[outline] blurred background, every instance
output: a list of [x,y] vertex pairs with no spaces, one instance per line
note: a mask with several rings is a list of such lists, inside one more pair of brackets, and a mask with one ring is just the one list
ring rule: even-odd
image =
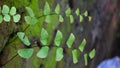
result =
[[[0,24],[0,68],[97,68],[98,65],[103,61],[107,59],[111,59],[116,56],[120,56],[120,0],[4,0],[0,0],[0,6],[4,5],[5,4],[9,6],[14,6],[17,8],[17,12],[22,15],[22,18],[18,24],[9,24],[4,23]],[[41,25],[41,19],[36,26],[35,24],[36,29],[32,27],[28,29],[29,31],[27,32],[34,31],[32,30],[36,31],[36,34],[32,34],[31,32],[30,39],[32,43],[33,41],[38,39],[38,35],[40,34],[40,31],[37,31],[37,27],[39,29],[41,29],[41,27],[45,27],[47,29],[51,36],[52,36],[55,29],[56,28],[60,30],[64,33],[64,38],[65,38],[62,42],[61,46],[66,46],[66,44],[65,42],[71,32],[75,35],[76,38],[74,44],[73,43],[73,48],[77,48],[78,46],[85,37],[87,41],[87,45],[85,47],[84,52],[80,53],[79,60],[80,61],[76,64],[73,64],[72,57],[73,56],[69,54],[69,50],[64,52],[64,56],[63,60],[59,62],[55,62],[53,58],[54,58],[55,47],[49,52],[51,52],[47,59],[47,61],[43,61],[43,60],[36,57],[36,52],[37,52],[39,48],[35,47],[35,54],[29,59],[24,59],[19,56],[18,57],[17,50],[24,47],[22,43],[18,42],[8,43],[9,40],[15,36],[16,32],[23,29],[24,27],[25,26],[21,24],[25,21],[23,21],[23,17],[25,16],[25,7],[27,6],[32,8],[35,13],[36,17],[40,17],[38,16],[43,12],[43,8],[45,4],[46,1],[48,2],[51,8],[51,10],[54,10],[55,6],[59,3],[61,7],[61,13],[63,16],[65,21],[64,22],[62,25],[56,26],[59,23],[54,22],[53,21],[57,18],[53,17],[52,22],[54,23],[50,24],[53,25],[52,27],[48,25],[44,24],[45,25]],[[87,9],[89,17],[90,16],[92,16],[92,22],[88,22],[88,18],[86,17],[82,23],[79,23],[79,18],[73,14],[75,19],[74,24],[70,25],[67,17],[66,17],[64,13],[66,9],[66,8],[70,7],[73,13],[78,8],[79,8],[81,13],[84,13]],[[88,53],[94,48],[96,49],[96,54],[94,58],[92,59],[88,58],[88,64],[89,65],[85,66],[83,54]],[[48,30],[50,29],[53,30],[53,31]],[[13,58],[12,59],[12,60],[9,59]]]

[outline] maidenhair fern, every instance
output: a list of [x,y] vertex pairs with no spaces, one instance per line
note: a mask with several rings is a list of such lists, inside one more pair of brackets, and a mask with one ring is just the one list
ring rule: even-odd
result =
[[90,59],[93,59],[95,55],[95,49],[93,49],[89,54]]
[[25,34],[25,33],[22,32],[18,32],[17,35],[22,42],[27,46],[31,46],[29,45],[31,44],[28,38]]
[[34,13],[31,8],[27,7],[26,8],[26,9],[29,15],[24,17],[24,18],[26,22],[26,23],[34,25],[36,23],[37,23],[38,20],[36,18],[34,14]]
[[26,9],[28,13],[30,16],[30,17],[34,17],[35,15],[31,8],[27,7],[26,8]]
[[58,3],[55,9],[55,13],[57,14],[60,14],[60,5]]
[[16,8],[14,7],[13,6],[10,10],[10,15],[13,16],[16,14]]
[[3,5],[2,10],[2,14],[4,15],[8,15],[10,9],[9,8],[7,5]]
[[47,46],[42,47],[39,51],[38,50],[37,57],[42,58],[46,58],[48,54],[49,50],[49,47]]
[[74,23],[74,19],[73,15],[70,15],[70,22],[71,24]]
[[48,39],[48,32],[43,28],[42,27],[41,33],[40,40],[43,45],[47,45]]
[[51,16],[49,15],[47,15],[45,19],[46,24],[47,23],[50,23],[51,21]]
[[86,52],[84,55],[84,59],[85,65],[88,65],[88,59],[87,61],[88,57],[88,54]]
[[75,42],[75,37],[73,33],[71,33],[66,43],[69,49],[70,48],[71,48],[73,44],[74,40]]
[[85,11],[84,14],[85,17],[89,16],[88,15],[88,11]]
[[5,14],[4,17],[4,21],[6,22],[10,22],[11,18],[8,14]]
[[73,60],[74,65],[75,64],[78,63],[78,53],[77,49],[73,49],[75,50],[72,50]]
[[50,7],[48,3],[49,2],[46,2],[44,8],[44,15],[49,15],[51,10],[50,11]]
[[[1,13],[0,18],[0,23],[4,22],[2,21],[9,22],[13,19],[13,22],[17,23],[17,21],[18,23],[21,17],[21,15],[20,14],[16,14],[16,8],[14,7],[9,8],[9,6],[5,5],[3,5],[3,6],[0,13]],[[12,17],[12,18],[11,19],[11,17]]]
[[83,40],[79,46],[79,49],[82,53],[84,49],[87,42],[86,43],[86,39],[83,39]]
[[59,22],[64,22],[64,19],[62,15],[59,15]]
[[89,22],[93,21],[92,20],[92,17],[91,16],[87,17],[89,18]]
[[79,21],[80,23],[83,22],[83,18],[84,19],[82,15],[79,16]]
[[21,16],[18,14],[17,14],[13,16],[13,21],[15,22],[19,22]]
[[69,8],[67,8],[65,12],[66,16],[72,15],[71,14],[71,9]]
[[56,55],[56,61],[61,61],[64,56],[63,55],[63,48],[57,48]]
[[78,17],[80,15],[80,11],[78,7],[75,12]]
[[20,56],[24,58],[29,59],[32,55],[34,50],[31,48],[29,49],[22,49],[18,50],[19,57]]
[[60,46],[61,41],[63,37],[62,34],[62,32],[58,30],[55,38],[54,43],[56,46]]
[[[3,21],[7,22],[11,22],[12,21],[16,23],[20,21],[21,15],[16,12],[17,11],[16,7],[13,7],[9,8],[9,6],[5,5],[4,4],[1,10],[1,6],[0,9],[0,23],[4,22]],[[79,51],[82,52],[84,51],[86,43],[87,43],[86,39],[83,39],[79,46],[77,47],[79,48],[74,49],[72,48],[75,41],[75,37],[76,38],[74,34],[73,33],[69,33],[71,34],[69,35],[67,40],[66,41],[67,48],[72,49],[72,53],[71,53],[73,57],[73,63],[75,64],[79,62],[78,60],[79,52]],[[47,58],[47,57],[49,53],[50,47],[48,43],[48,39],[49,35],[47,30],[44,28],[40,29],[41,30],[39,43],[40,42],[42,46],[41,46],[39,51],[37,52],[36,56],[40,58]],[[29,46],[31,45],[31,41],[30,43],[29,39],[25,33],[21,31],[17,33],[18,38],[22,41],[23,44],[29,47],[30,47],[30,48],[20,49],[18,51],[18,55],[24,58],[29,59],[32,55],[34,51],[35,50],[31,47]],[[50,5],[46,1],[43,11],[43,15],[45,18],[45,22],[49,24],[51,21],[52,14],[50,13],[53,13],[58,16],[58,22],[60,22],[62,24],[64,22],[64,18],[62,14],[60,14],[61,12],[61,8],[59,4],[57,4],[54,10],[54,12],[51,12],[51,10]],[[61,43],[62,39],[64,38],[63,35],[65,35],[61,32],[63,31],[57,30],[57,31],[54,38],[53,42],[55,46],[52,47],[57,47],[56,52],[56,61],[60,61],[62,60],[64,56],[63,52],[64,48],[62,48]],[[30,7],[25,7],[26,10],[28,14],[25,16],[24,17],[25,22],[29,25],[33,25],[34,28],[34,25],[38,22],[38,18],[35,15],[33,11]],[[88,21],[90,22],[92,21],[92,17],[88,15],[88,11],[86,11],[82,14],[81,15],[80,10],[78,7],[75,11],[76,16],[80,17],[79,18],[79,21],[80,23],[84,21],[84,17],[88,17]],[[65,17],[66,15],[68,19],[69,17],[69,20],[70,24],[74,24],[74,16],[72,14],[72,10],[69,8],[68,7],[65,11]],[[84,55],[85,65],[89,64],[87,60],[89,55],[90,59],[93,59],[95,55],[95,49],[94,49],[92,50],[91,50],[89,54],[85,53]],[[11,18],[12,17],[14,18]],[[14,20],[11,20],[12,19]]]

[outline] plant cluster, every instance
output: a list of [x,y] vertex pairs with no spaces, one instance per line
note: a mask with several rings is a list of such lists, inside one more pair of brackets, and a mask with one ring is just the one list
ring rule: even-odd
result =
[[[0,7],[0,23],[2,23],[4,20],[5,22],[10,22],[11,20],[16,23],[20,20],[21,17],[20,14],[16,14],[16,8],[14,7],[9,8],[7,5],[3,5],[3,7],[2,8]],[[13,20],[12,19],[13,19]]]
[[[3,5],[2,9],[1,7],[0,10],[0,14],[1,12],[0,19],[0,23],[4,22],[2,21],[9,22],[11,21],[11,17],[13,17],[13,22],[17,23],[18,22],[19,22],[21,16],[19,15],[21,14],[16,14],[16,8],[14,7],[13,6],[10,10],[9,7],[7,5]],[[46,45],[48,45],[48,39],[49,35],[46,29],[44,28],[41,29],[40,39],[40,43],[42,43],[42,46],[36,55],[37,57],[42,58],[42,59],[47,57],[50,49],[50,47]],[[61,45],[61,42],[63,38],[63,33],[59,30],[57,30],[57,32],[55,36],[54,42],[54,46],[57,47],[56,54],[56,61],[60,61],[62,60],[64,56],[63,52],[63,48],[59,45]],[[25,7],[28,13],[28,15],[23,17],[25,18],[24,19],[27,24],[32,25],[36,24],[38,21],[38,20],[35,16],[34,12],[33,11],[30,7]],[[78,54],[79,56],[78,50],[81,52],[83,52],[86,44],[86,39],[83,39],[83,40],[80,44],[78,48],[78,49],[73,49],[72,52],[73,58],[73,62],[74,64],[78,63]],[[34,51],[34,49],[32,48],[26,48],[18,50],[18,52],[19,56],[20,56],[27,59],[31,57],[33,55]],[[28,37],[25,33],[26,32],[18,32],[17,35],[20,40],[21,40],[24,45],[29,47],[31,44],[31,43]],[[45,17],[45,22],[50,23],[51,11],[49,4],[46,2],[44,7],[44,11],[43,14]],[[91,16],[88,16],[88,11],[86,11],[82,14],[81,15],[80,11],[78,7],[75,12],[76,16],[79,16],[79,22],[83,22],[84,18],[84,17],[88,17],[89,22],[93,21]],[[60,5],[58,4],[57,3],[55,10],[54,9],[54,14],[58,15],[58,19],[60,23],[63,23],[64,22],[64,18],[63,17],[60,13],[61,13]],[[66,43],[68,49],[72,48],[72,46],[75,40],[75,37],[73,33],[70,33],[70,35]],[[74,23],[74,16],[71,14],[72,12],[70,8],[67,8],[65,12],[66,17],[68,17],[71,25],[72,24]],[[87,65],[87,60],[88,56],[92,59],[94,58],[95,54],[95,49],[94,49],[88,54],[84,54],[85,65]]]

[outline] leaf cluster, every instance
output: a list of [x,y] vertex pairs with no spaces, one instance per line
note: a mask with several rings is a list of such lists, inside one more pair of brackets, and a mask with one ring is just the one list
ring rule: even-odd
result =
[[[16,14],[16,8],[14,7],[9,8],[9,6],[5,5],[4,4],[2,8],[0,8],[0,23],[4,22],[2,21],[9,22],[11,21],[11,17],[13,17],[13,22],[18,23],[21,17],[21,15],[20,14]],[[50,49],[48,41],[49,35],[48,31],[44,28],[41,29],[40,39],[41,40],[39,40],[42,45],[42,46],[38,52],[37,52],[36,56],[40,58],[42,58],[42,59],[47,57]],[[72,50],[73,61],[74,64],[78,63],[79,50],[81,52],[83,52],[84,51],[86,43],[87,43],[85,38],[84,40],[83,38],[83,40],[78,47],[78,49],[72,49],[72,46],[73,44],[74,46],[75,39],[75,35],[72,33],[70,33],[69,37],[66,42],[67,47]],[[56,61],[60,61],[62,60],[64,56],[63,51],[64,49],[60,46],[61,44],[61,40],[62,42],[63,36],[64,34],[59,30],[58,29],[55,35],[54,43],[54,47],[57,47],[56,52]],[[30,25],[33,25],[37,23],[38,22],[38,18],[35,15],[33,11],[30,7],[25,7],[28,14],[28,15],[24,17],[25,22]],[[20,56],[24,58],[28,59],[33,55],[34,51],[34,49],[32,48],[26,48],[18,50],[19,57]],[[43,14],[44,18],[45,16],[45,22],[50,23],[51,21],[51,15],[53,15],[51,11],[51,9],[48,3],[49,2],[46,2],[44,7]],[[31,44],[31,43],[28,37],[25,33],[26,32],[18,32],[17,35],[18,37],[24,45],[29,47]],[[92,21],[92,17],[88,15],[88,11],[85,11],[82,15],[82,12],[81,14],[79,8],[77,8],[75,12],[76,16],[79,16],[79,22],[83,22],[84,18],[84,17],[88,17],[90,23]],[[64,22],[64,18],[63,17],[60,13],[61,13],[61,8],[59,4],[57,4],[54,10],[54,14],[58,16],[58,20],[60,23]],[[74,16],[72,14],[72,10],[69,8],[67,8],[65,12],[66,17],[68,17],[71,25],[72,24],[74,23]],[[84,54],[85,65],[87,65],[87,60],[88,56],[91,58],[89,59],[93,59],[95,55],[95,49],[91,50],[93,51],[90,51],[89,55],[87,54],[88,53]]]
[[[8,22],[12,21],[10,20],[13,19],[13,23],[14,21],[15,23],[19,22],[19,21],[21,17],[21,15],[16,13],[16,8],[14,6],[10,8],[8,7],[10,6],[4,5],[3,4],[2,9],[0,6],[0,23],[4,22],[2,21]],[[12,17],[12,18],[11,18],[11,17]]]

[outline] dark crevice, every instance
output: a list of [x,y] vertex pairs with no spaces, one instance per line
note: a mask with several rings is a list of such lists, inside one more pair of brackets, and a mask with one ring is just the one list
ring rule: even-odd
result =
[[115,37],[113,44],[112,49],[111,57],[118,56],[120,57],[120,24],[119,24],[116,32]]
[[74,8],[73,4],[73,0],[69,0],[68,2],[71,9],[73,9]]

